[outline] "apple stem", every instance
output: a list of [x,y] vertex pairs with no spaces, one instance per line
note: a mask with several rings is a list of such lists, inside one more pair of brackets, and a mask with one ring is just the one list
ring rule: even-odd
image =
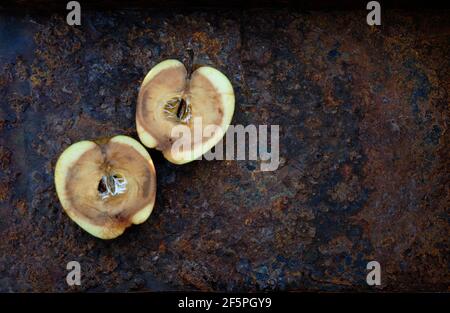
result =
[[188,54],[188,58],[187,63],[188,63],[187,70],[187,77],[188,81],[190,79],[194,69],[194,52],[192,48],[190,47],[186,48],[186,50]]

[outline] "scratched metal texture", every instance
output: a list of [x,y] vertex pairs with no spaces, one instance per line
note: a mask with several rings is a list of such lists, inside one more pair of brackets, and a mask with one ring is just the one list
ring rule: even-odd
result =
[[[0,291],[24,292],[201,290],[226,291],[293,290],[308,291],[449,291],[449,163],[450,11],[383,11],[382,26],[370,27],[366,24],[366,11],[301,11],[293,9],[145,9],[141,10],[87,11],[82,14],[82,27],[68,27],[62,14],[40,15],[0,12]],[[56,195],[53,180],[54,163],[65,148],[80,140],[123,134],[137,138],[134,117],[140,82],[152,66],[167,58],[188,59],[187,49],[193,49],[195,63],[215,66],[229,77],[237,94],[233,124],[280,125],[280,167],[274,172],[260,172],[260,161],[197,161],[181,166],[169,164],[158,151],[150,150],[157,172],[157,200],[152,216],[144,224],[132,227],[116,240],[102,242],[83,231],[64,213]],[[366,264],[375,259],[382,266],[382,286],[366,286]],[[66,286],[66,263],[73,260],[81,263],[82,283],[79,287]]]

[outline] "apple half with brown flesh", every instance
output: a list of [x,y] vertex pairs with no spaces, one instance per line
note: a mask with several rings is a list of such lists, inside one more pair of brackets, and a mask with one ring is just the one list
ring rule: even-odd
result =
[[[235,98],[233,88],[227,77],[219,71],[209,66],[203,66],[198,68],[189,75],[184,65],[179,61],[170,59],[162,62],[152,68],[143,81],[139,93],[136,114],[137,132],[142,143],[149,148],[155,148],[162,151],[166,159],[175,164],[185,164],[198,158],[217,144],[223,137],[231,121],[234,112]],[[191,136],[188,147],[181,152],[172,148],[174,144],[179,139],[179,134],[174,134],[173,128],[182,125],[186,126],[191,132],[200,131],[201,136]],[[210,125],[216,126],[216,131],[212,132],[203,131]]]
[[60,156],[55,167],[55,184],[58,197],[65,211],[73,221],[90,234],[101,239],[111,239],[120,236],[129,225],[142,223],[150,216],[155,202],[156,188],[156,175],[152,160],[145,148],[136,140],[127,136],[116,136],[109,139],[94,141],[80,141],[68,147]]

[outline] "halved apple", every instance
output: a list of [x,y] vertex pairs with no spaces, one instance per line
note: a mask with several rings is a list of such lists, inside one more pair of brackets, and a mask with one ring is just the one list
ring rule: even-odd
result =
[[94,141],[80,141],[68,147],[60,156],[55,167],[55,184],[58,197],[65,211],[73,221],[90,234],[102,239],[111,239],[120,236],[129,225],[143,223],[150,215],[154,206],[156,191],[156,176],[152,159],[146,150],[138,141],[126,136],[116,136],[111,138]]
[[[182,164],[189,162],[198,158],[218,143],[225,133],[231,121],[234,111],[235,98],[233,88],[226,76],[216,69],[207,66],[199,67],[189,77],[185,66],[177,60],[166,60],[152,68],[143,81],[139,93],[136,114],[137,131],[141,141],[145,146],[158,149],[162,151],[166,159],[173,163]],[[180,151],[173,149],[174,143],[181,137],[172,131],[178,126],[185,126],[191,133],[200,132],[200,136],[191,135],[187,150]],[[217,129],[213,132],[204,130],[213,126]]]

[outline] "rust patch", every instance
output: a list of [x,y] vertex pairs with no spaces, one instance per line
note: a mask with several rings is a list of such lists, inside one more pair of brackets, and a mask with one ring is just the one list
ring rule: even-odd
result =
[[[76,291],[183,290],[244,291],[288,290],[305,291],[449,291],[448,204],[448,114],[450,17],[448,11],[384,11],[381,27],[361,27],[367,11],[306,13],[295,10],[247,9],[187,12],[182,10],[85,12],[83,29],[68,26],[63,16],[40,17],[21,33],[21,39],[29,38],[34,45],[29,58],[0,59],[0,180],[4,185],[4,202],[0,202],[1,291],[71,291],[65,281],[67,261],[76,259],[82,263],[84,282]],[[284,160],[276,172],[259,172],[259,161],[197,161],[179,167],[165,161],[159,152],[150,150],[158,173],[157,204],[148,223],[134,228],[112,243],[99,241],[82,231],[67,218],[59,204],[53,185],[53,169],[58,156],[69,144],[82,140],[120,134],[136,137],[135,114],[140,82],[150,68],[164,59],[173,58],[185,61],[187,47],[194,52],[194,64],[211,65],[226,74],[235,88],[236,102],[233,124],[280,124],[280,155]],[[366,285],[366,263],[374,259],[382,263],[382,286],[374,290]],[[28,19],[17,16],[18,29]],[[6,42],[5,46],[14,47],[17,42]]]

